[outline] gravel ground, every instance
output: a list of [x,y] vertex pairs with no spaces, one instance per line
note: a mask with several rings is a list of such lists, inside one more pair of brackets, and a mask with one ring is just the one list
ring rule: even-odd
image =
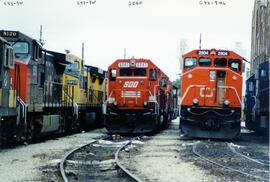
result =
[[178,119],[174,120],[169,128],[154,136],[149,138],[145,143],[142,148],[137,149],[129,151],[129,153],[124,153],[122,154],[124,166],[129,169],[143,180],[146,181],[173,182],[179,181],[183,182],[216,181],[211,175],[208,175],[202,170],[198,167],[194,165],[192,161],[188,162],[183,160],[180,153],[180,148],[185,148],[193,144],[192,140],[188,141],[180,140],[179,125]]
[[[193,144],[199,140],[186,139],[180,137],[179,124],[178,119],[173,121],[169,129],[165,130],[158,134],[147,139],[142,147],[136,148],[127,152],[122,152],[122,163],[131,171],[138,176],[144,181],[175,182],[177,181],[182,182],[210,182],[215,181],[222,182],[233,181],[237,182],[244,181],[260,181],[260,180],[252,178],[229,171],[214,164],[205,161],[195,155],[192,151]],[[200,150],[203,151],[211,158],[216,154],[221,155],[217,159],[222,161],[226,165],[234,165],[235,168],[242,170],[242,167],[246,172],[258,175],[262,173],[262,177],[267,179],[269,176],[269,172],[267,175],[267,168],[256,165],[252,161],[248,161],[244,158],[236,156],[236,159],[232,160],[231,154],[234,156],[227,146],[227,141],[220,141],[202,140],[202,142],[207,142],[210,144],[208,150]],[[241,152],[243,155],[254,156],[259,160],[269,163],[269,143],[260,137],[255,135],[251,132],[243,128],[239,137],[233,141],[228,141],[234,146],[236,151]],[[223,153],[225,155],[221,157]]]
[[2,182],[9,181],[7,182],[28,181],[44,181],[44,179],[47,181],[56,181],[53,179],[49,179],[44,178],[44,173],[47,171],[42,170],[45,165],[57,166],[60,161],[66,152],[74,148],[79,145],[89,142],[93,139],[101,136],[105,134],[105,129],[96,129],[88,132],[70,135],[71,136],[62,137],[34,144],[25,145],[19,146],[9,149],[4,149],[0,151],[0,181]]

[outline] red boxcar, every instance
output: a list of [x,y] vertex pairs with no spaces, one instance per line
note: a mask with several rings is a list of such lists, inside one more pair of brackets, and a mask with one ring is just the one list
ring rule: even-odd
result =
[[109,133],[144,133],[153,131],[162,126],[167,126],[168,123],[174,115],[174,111],[172,98],[172,84],[167,76],[153,63],[149,60],[145,59],[119,59],[109,66],[108,71],[108,98],[105,104],[104,110],[105,118],[105,125]]
[[191,137],[214,138],[229,139],[233,138],[239,134],[240,130],[241,105],[242,101],[242,62],[244,58],[232,51],[228,51],[211,49],[212,50],[194,50],[184,55],[183,56],[183,63],[181,97],[181,108],[180,127],[182,134]]

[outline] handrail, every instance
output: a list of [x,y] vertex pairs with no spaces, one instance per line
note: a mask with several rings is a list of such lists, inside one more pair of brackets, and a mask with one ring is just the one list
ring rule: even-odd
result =
[[18,101],[21,106],[22,104],[22,114],[23,114],[22,118],[24,118],[24,126],[27,126],[27,109],[28,105],[19,97],[17,97],[17,101]]

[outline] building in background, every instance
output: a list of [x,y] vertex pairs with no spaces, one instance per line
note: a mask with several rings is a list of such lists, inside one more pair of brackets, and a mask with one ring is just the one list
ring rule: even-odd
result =
[[262,134],[269,138],[269,111],[270,113],[269,104],[269,76],[270,54],[270,0],[255,0],[253,12],[252,24],[251,57],[251,76],[246,80],[247,86],[245,98],[245,119],[247,128],[253,130],[258,134]]
[[270,61],[270,0],[255,0],[252,19],[252,30],[251,51],[251,74],[256,74],[256,70],[258,70],[258,65],[263,62],[266,61]]

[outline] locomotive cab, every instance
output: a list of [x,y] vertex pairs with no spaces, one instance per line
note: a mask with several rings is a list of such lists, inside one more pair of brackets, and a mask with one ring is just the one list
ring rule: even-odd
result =
[[15,129],[13,126],[17,126],[17,107],[16,100],[17,94],[12,85],[13,80],[12,80],[10,72],[11,69],[14,69],[14,54],[13,49],[9,43],[4,39],[0,37],[0,145],[7,142],[10,138],[13,138]]

